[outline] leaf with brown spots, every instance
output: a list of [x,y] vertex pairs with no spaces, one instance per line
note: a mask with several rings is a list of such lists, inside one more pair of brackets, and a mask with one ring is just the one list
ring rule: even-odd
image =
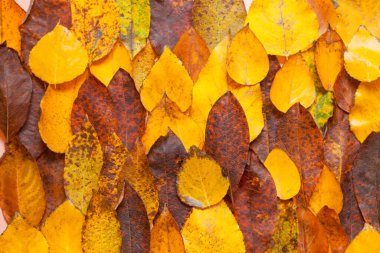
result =
[[307,206],[320,176],[323,166],[323,141],[322,136],[310,113],[301,105],[298,103],[293,105],[284,116],[281,122],[278,126],[278,131],[277,133],[284,150],[296,165],[300,172],[301,180],[301,190],[297,197],[298,201],[304,206]]
[[58,206],[64,202],[66,198],[64,188],[64,181],[63,177],[64,167],[64,154],[58,154],[46,149],[37,160],[37,163],[42,180],[45,192],[46,204],[46,209],[44,215],[42,219],[42,223]]
[[176,135],[171,130],[167,135],[159,138],[149,151],[148,158],[149,166],[155,178],[155,182],[158,188],[159,198],[159,212],[162,212],[165,205],[173,216],[176,222],[181,229],[191,209],[190,207],[182,203],[177,195],[177,186],[176,188],[177,175],[180,169],[180,165],[186,156],[186,151],[183,145]]
[[119,69],[111,81],[108,87],[108,90],[113,102],[115,114],[114,114],[118,122],[118,129],[117,133],[121,140],[128,150],[131,150],[139,137],[143,134],[145,126],[145,110],[140,100],[140,96],[137,90],[136,90],[134,82],[130,75],[124,69]]
[[16,51],[12,49],[7,48],[5,44],[0,45],[0,129],[4,134],[7,141],[12,139],[22,127],[27,119],[32,90],[32,81],[28,72],[24,70]]
[[239,189],[234,193],[235,209],[234,214],[244,236],[245,247],[247,252],[264,252],[274,232],[278,214],[277,203],[277,197],[276,190],[273,179],[267,170],[259,160],[256,154],[251,151],[250,154],[250,166],[246,168],[239,185]]
[[124,189],[124,196],[123,200],[120,204],[117,209],[117,217],[120,223],[120,227],[122,236],[122,244],[120,252],[125,253],[131,252],[147,253],[149,252],[150,244],[150,226],[147,214],[144,205],[142,201],[134,189],[126,182]]
[[337,105],[342,109],[348,113],[354,104],[354,99],[356,90],[358,87],[360,82],[356,80],[349,75],[344,68],[343,68],[339,74],[336,81],[335,80],[334,89],[334,94]]
[[380,229],[380,183],[380,169],[379,171],[380,163],[380,133],[372,133],[367,138],[362,145],[357,155],[352,169],[352,173],[355,195],[360,209],[365,221],[379,231]]
[[277,133],[277,126],[279,123],[283,114],[273,105],[270,99],[270,91],[275,75],[280,68],[280,65],[277,59],[273,56],[269,56],[270,67],[269,72],[264,80],[260,83],[262,94],[263,105],[262,107],[264,118],[264,127],[260,135],[251,143],[250,148],[255,151],[259,158],[261,162],[265,162],[266,159],[271,150],[276,147],[278,142]]
[[344,253],[347,246],[348,246],[349,242],[348,238],[343,228],[340,223],[339,218],[335,211],[325,206],[325,207],[320,210],[317,216],[320,222],[323,226],[326,232],[330,247],[331,253]]
[[334,106],[334,112],[333,117],[328,121],[327,126],[327,132],[324,141],[324,149],[325,163],[331,170],[335,175],[338,181],[341,181],[342,175],[347,171],[351,170],[353,162],[360,147],[359,141],[355,138],[354,134],[350,131],[350,127],[347,113],[337,106]]
[[36,77],[32,76],[32,93],[31,97],[29,110],[27,118],[23,127],[20,131],[18,136],[19,136],[21,142],[26,148],[32,156],[36,159],[43,153],[46,148],[46,145],[41,138],[38,126],[38,122],[41,115],[41,111],[40,104],[42,98],[45,92],[44,83]]
[[209,50],[206,43],[193,27],[190,27],[180,38],[178,42],[174,48],[173,51],[182,62],[185,67],[189,73],[190,76],[194,83],[195,83],[201,70],[202,70],[206,63],[210,54]]
[[248,162],[249,140],[249,132],[247,120],[243,109],[238,101],[231,92],[227,92],[215,103],[210,112],[207,120],[205,144],[205,151],[216,160],[223,169],[223,173],[229,178],[231,193],[237,190],[241,176],[242,177],[245,167]]
[[42,37],[47,33],[53,30],[53,29],[58,23],[68,28],[72,27],[71,26],[71,15],[70,0],[34,0],[30,9],[27,17],[23,24],[20,26],[21,40],[21,54],[24,61],[28,66],[29,58],[29,54],[31,50]]
[[171,49],[175,46],[181,35],[191,27],[192,21],[192,17],[191,12],[193,4],[193,0],[150,0],[151,14],[151,21],[149,38],[152,45],[157,54],[160,56],[165,46],[167,46]]

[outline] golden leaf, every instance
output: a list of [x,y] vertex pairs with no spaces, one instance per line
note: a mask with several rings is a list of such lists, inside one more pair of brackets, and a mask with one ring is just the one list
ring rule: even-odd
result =
[[298,169],[294,163],[283,150],[275,147],[269,154],[266,159],[264,164],[270,173],[274,181],[276,187],[277,195],[279,198],[284,200],[289,199],[297,195],[300,189],[301,185],[301,181]]
[[335,29],[337,22],[338,17],[337,16],[333,3],[331,0],[307,0],[307,1],[311,8],[315,11],[320,25],[319,30],[319,34],[324,34],[328,29],[329,25],[334,29]]
[[380,252],[380,245],[379,243],[380,239],[380,235],[378,231],[377,231],[372,227],[368,224],[365,224],[363,229],[361,231],[351,242],[347,248],[345,252],[346,253],[369,253]]
[[29,65],[33,73],[42,80],[50,84],[59,84],[70,81],[82,74],[86,69],[88,61],[88,56],[80,41],[78,41],[74,34],[64,26],[57,24],[55,28],[50,32],[44,35],[31,50],[29,58]]
[[149,73],[151,69],[154,64],[157,57],[157,56],[149,40],[148,41],[143,49],[133,58],[132,63],[132,70],[131,74],[134,80],[135,84],[137,90],[140,91],[141,87],[143,84],[143,82]]
[[178,195],[182,202],[194,207],[203,208],[209,207],[216,204],[222,200],[226,194],[229,187],[229,179],[222,174],[222,169],[218,163],[205,153],[194,147],[192,147],[189,152],[189,157],[183,161],[181,169],[178,174],[177,185]]
[[25,17],[25,13],[14,0],[1,0],[0,3],[0,45],[5,41],[7,42],[7,47],[12,48],[20,54],[21,46],[21,38],[19,30],[19,27],[22,23]]

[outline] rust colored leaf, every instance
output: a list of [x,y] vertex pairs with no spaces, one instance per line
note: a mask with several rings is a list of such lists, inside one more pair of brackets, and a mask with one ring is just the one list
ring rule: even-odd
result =
[[151,21],[149,38],[152,45],[157,54],[161,55],[165,45],[172,49],[176,44],[179,39],[183,33],[191,27],[192,21],[192,14],[191,12],[193,4],[193,0],[150,0],[151,14]]
[[306,253],[327,252],[329,251],[329,245],[326,233],[322,225],[314,214],[308,209],[301,207],[297,208],[297,216],[299,224],[298,245],[298,252]]
[[312,116],[304,107],[298,103],[293,105],[284,116],[281,122],[278,126],[278,131],[277,133],[284,150],[296,165],[300,172],[301,180],[301,190],[297,197],[299,202],[303,205],[307,206],[320,176],[323,166],[323,141],[321,133],[316,125]]
[[145,110],[140,100],[140,96],[137,90],[136,90],[134,82],[130,75],[124,69],[119,69],[109,84],[108,89],[110,95],[114,103],[115,116],[118,122],[118,129],[117,133],[121,140],[128,150],[131,150],[135,144],[137,139],[143,134],[145,126]]
[[63,172],[64,170],[64,154],[58,154],[46,149],[37,160],[37,163],[42,180],[45,192],[46,204],[46,209],[44,215],[42,219],[42,223],[58,206],[64,202],[66,198],[64,188]]
[[32,89],[32,81],[28,72],[24,70],[16,51],[12,49],[7,48],[5,44],[0,45],[0,129],[4,134],[7,140],[7,141],[17,134],[24,124],[28,116],[28,112]]
[[365,223],[362,215],[359,208],[356,197],[355,198],[354,192],[352,176],[352,169],[342,174],[341,182],[341,186],[343,193],[344,198],[343,199],[343,208],[339,216],[343,227],[345,231],[349,238],[351,242],[362,229]]
[[259,158],[261,162],[265,162],[266,159],[271,150],[276,147],[278,142],[277,137],[277,126],[283,114],[273,105],[270,99],[270,91],[275,75],[280,68],[280,65],[278,61],[275,56],[269,56],[270,69],[265,79],[260,83],[262,94],[263,105],[262,107],[264,119],[264,127],[260,135],[251,143],[250,148],[255,151]]
[[379,231],[380,231],[380,183],[379,185],[380,179],[380,133],[372,133],[367,138],[362,145],[358,153],[352,169],[352,173],[355,195],[360,209],[365,221]]
[[324,141],[324,149],[325,163],[331,170],[335,175],[338,181],[341,181],[342,175],[346,171],[351,170],[352,164],[360,147],[359,141],[355,138],[354,134],[350,131],[350,127],[348,118],[348,114],[339,107],[335,105],[333,117],[328,121],[327,126],[327,132]]
[[41,138],[40,133],[38,127],[38,123],[41,113],[40,103],[45,91],[43,82],[36,77],[32,76],[32,93],[31,97],[29,110],[26,121],[23,127],[19,133],[19,137],[21,142],[26,148],[32,156],[36,159],[43,153],[46,148],[46,145]]
[[205,144],[205,151],[210,155],[222,166],[224,174],[229,178],[232,192],[236,191],[248,160],[249,142],[249,132],[247,120],[243,109],[238,101],[231,92],[227,92],[215,103],[210,112],[207,120]]
[[339,217],[334,210],[330,209],[326,206],[320,210],[317,216],[320,222],[323,226],[327,234],[327,237],[330,245],[331,253],[344,253],[349,243],[348,238],[343,228],[340,223]]
[[337,105],[342,109],[347,112],[349,112],[354,103],[354,98],[356,90],[358,87],[360,82],[356,80],[349,75],[344,68],[342,68],[341,72],[340,72],[334,85],[334,94]]
[[41,38],[47,33],[53,30],[53,29],[57,24],[58,22],[65,27],[70,28],[71,26],[71,15],[70,0],[34,0],[30,9],[27,17],[24,22],[20,27],[21,39],[21,54],[24,61],[28,66],[29,58],[29,54],[31,50]]
[[193,27],[192,27],[184,33],[180,38],[178,42],[174,48],[173,51],[182,62],[185,67],[189,73],[190,76],[194,83],[195,83],[201,70],[202,70],[206,63],[209,57],[210,53],[206,43]]
[[186,151],[183,145],[176,135],[171,130],[167,135],[159,138],[149,151],[148,156],[148,161],[151,171],[155,178],[155,182],[158,188],[159,196],[159,212],[160,214],[166,205],[180,228],[182,227],[191,209],[190,207],[182,203],[177,195],[177,186],[176,188],[177,175],[180,169],[180,165],[186,156]]
[[245,247],[247,252],[264,252],[274,232],[278,213],[277,206],[277,197],[276,190],[273,179],[267,170],[259,160],[256,154],[251,151],[250,154],[250,165],[245,171],[240,181],[239,188],[234,194],[235,208],[235,216],[242,232],[244,236]]
[[150,235],[150,226],[147,214],[143,202],[133,188],[126,182],[124,189],[124,198],[117,209],[117,217],[120,223],[120,227],[122,236],[122,244],[120,252],[125,253],[139,252],[140,253],[149,252],[150,245],[149,241]]

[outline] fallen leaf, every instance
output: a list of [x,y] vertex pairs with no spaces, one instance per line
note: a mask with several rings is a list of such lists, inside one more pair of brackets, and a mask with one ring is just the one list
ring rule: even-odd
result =
[[132,63],[132,72],[130,73],[133,78],[137,90],[140,91],[141,87],[143,84],[143,82],[147,76],[150,72],[151,69],[155,62],[157,56],[153,49],[151,44],[149,40],[148,40],[144,48],[133,58]]
[[24,11],[16,4],[14,0],[2,0],[0,4],[0,11],[2,14],[0,18],[1,27],[0,30],[0,44],[6,41],[8,47],[14,49],[20,54],[21,46],[21,38],[20,33],[18,28],[22,23],[26,15]]
[[359,85],[360,82],[349,76],[345,69],[343,68],[338,76],[336,81],[334,85],[334,95],[336,103],[340,108],[347,112],[350,112],[350,110],[354,104],[354,98],[356,90]]
[[330,0],[307,0],[308,3],[312,9],[313,9],[317,16],[319,24],[319,34],[322,34],[326,32],[330,25],[334,30],[338,19],[333,2]]
[[365,224],[364,228],[361,231],[348,246],[345,252],[348,253],[364,253],[379,252],[380,250],[380,246],[378,243],[379,239],[380,241],[380,233],[368,224]]

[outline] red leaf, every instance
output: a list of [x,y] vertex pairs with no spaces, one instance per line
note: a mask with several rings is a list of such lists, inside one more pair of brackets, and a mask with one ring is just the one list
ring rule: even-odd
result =
[[338,106],[342,109],[347,112],[349,112],[354,103],[354,98],[356,90],[360,82],[354,79],[350,76],[348,74],[344,68],[343,68],[338,76],[333,88],[334,88],[334,94],[335,100]]

